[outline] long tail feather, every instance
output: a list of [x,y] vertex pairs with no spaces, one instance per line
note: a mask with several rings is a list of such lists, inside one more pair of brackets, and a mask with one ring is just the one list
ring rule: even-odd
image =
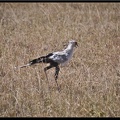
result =
[[29,63],[22,66],[16,67],[14,68],[23,68],[29,66],[30,66],[37,63],[41,62],[43,62],[39,60],[40,58],[32,60],[29,62]]
[[48,54],[47,56],[43,56],[39,58],[32,60],[29,62],[31,66],[32,65],[37,63],[41,63],[41,62],[45,63],[49,63],[53,60],[48,59],[50,58],[48,57],[52,55],[52,53]]
[[34,59],[29,62],[30,66],[31,65],[38,63],[43,62],[43,57],[39,57],[41,58]]
[[29,62],[28,64],[21,66],[18,67],[21,68],[25,67],[30,66]]
[[28,64],[21,66],[15,67],[15,69],[20,68],[26,67],[31,65],[30,64],[29,62]]
[[48,57],[52,55],[52,53],[48,54],[47,56],[43,56],[36,59],[34,59],[28,62],[30,63],[27,64],[22,66],[16,67],[14,68],[21,68],[33,65],[34,64],[43,62],[44,63],[50,63],[51,61]]

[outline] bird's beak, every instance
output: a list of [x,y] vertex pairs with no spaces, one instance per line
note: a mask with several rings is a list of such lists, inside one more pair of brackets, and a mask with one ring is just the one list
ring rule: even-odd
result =
[[78,47],[78,43],[76,41],[75,43],[75,47]]

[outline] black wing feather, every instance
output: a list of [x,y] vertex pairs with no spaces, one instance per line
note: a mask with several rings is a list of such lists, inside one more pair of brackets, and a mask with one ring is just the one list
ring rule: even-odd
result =
[[29,62],[30,64],[31,65],[42,62],[45,63],[50,63],[52,61],[48,58],[53,55],[53,53],[49,53],[48,55],[40,57],[36,59],[34,59]]

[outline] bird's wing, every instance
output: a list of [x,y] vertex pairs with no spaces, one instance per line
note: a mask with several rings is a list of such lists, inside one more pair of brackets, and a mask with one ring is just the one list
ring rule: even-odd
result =
[[47,58],[53,55],[53,53],[50,53],[45,56]]
[[58,63],[63,63],[67,61],[68,59],[66,53],[62,52],[56,52],[52,53],[53,55],[48,58]]

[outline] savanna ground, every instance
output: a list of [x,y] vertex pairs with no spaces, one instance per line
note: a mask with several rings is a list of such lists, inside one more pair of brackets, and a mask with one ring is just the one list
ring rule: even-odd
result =
[[[120,117],[120,35],[120,3],[0,3],[0,116],[3,117],[70,117]],[[46,54],[53,51],[57,51],[63,49],[70,39],[74,39],[79,43],[79,47],[75,48],[74,54],[72,59],[66,67],[62,67],[59,75],[58,82],[61,91],[58,92],[54,77],[54,69],[47,70],[49,81],[47,81],[43,70],[46,64],[39,64],[30,67],[19,69],[15,69],[14,67],[26,64],[28,61]]]

